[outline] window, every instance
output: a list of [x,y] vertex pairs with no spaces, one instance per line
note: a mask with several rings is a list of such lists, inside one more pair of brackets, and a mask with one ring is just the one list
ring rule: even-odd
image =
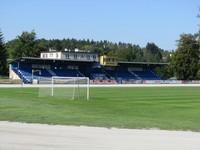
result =
[[53,53],[50,53],[50,57],[53,57]]
[[93,59],[96,60],[96,55],[93,55]]
[[66,54],[66,59],[69,59],[70,57],[70,55],[68,54]]
[[90,55],[87,55],[87,59],[90,60]]
[[74,59],[77,59],[77,54],[74,54]]

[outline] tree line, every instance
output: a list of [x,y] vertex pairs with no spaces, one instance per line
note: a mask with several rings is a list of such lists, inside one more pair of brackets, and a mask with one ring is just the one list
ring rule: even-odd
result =
[[176,77],[178,79],[188,80],[195,79],[200,79],[200,65],[199,54],[200,42],[199,38],[200,32],[194,35],[190,34],[182,34],[179,39],[177,43],[178,45],[178,49],[174,51],[170,51],[164,50],[160,48],[154,43],[147,43],[146,47],[141,47],[138,45],[127,43],[120,42],[116,43],[110,42],[106,40],[102,41],[95,41],[87,39],[80,40],[74,39],[53,39],[49,40],[43,39],[37,39],[35,31],[34,30],[30,32],[25,31],[14,39],[5,43],[4,44],[3,35],[1,31],[0,32],[0,74],[4,75],[8,74],[8,70],[7,61],[9,59],[13,60],[22,57],[39,57],[41,51],[48,51],[49,49],[53,49],[59,51],[64,51],[67,49],[73,51],[77,48],[83,50],[88,51],[92,53],[96,53],[100,55],[113,55],[117,56],[119,61],[142,62],[166,62],[171,63],[167,66],[162,67],[156,69],[157,73],[165,79],[172,77]]
[[162,59],[162,55],[167,55],[168,51],[163,50],[153,43],[147,43],[146,47],[142,48],[138,45],[136,45],[128,43],[121,43],[123,42],[115,43],[104,40],[105,41],[95,41],[87,39],[88,40],[82,39],[84,40],[70,39],[53,39],[49,40],[43,39],[38,39],[36,38],[36,34],[33,30],[32,32],[24,32],[19,36],[15,39],[8,42],[5,45],[9,55],[9,59],[16,59],[22,57],[39,57],[41,51],[48,51],[49,49],[53,49],[57,51],[63,51],[67,49],[73,52],[76,48],[79,49],[91,52],[92,53],[96,53],[100,55],[114,55],[118,57],[120,61],[124,61],[147,62],[159,62],[168,61]]

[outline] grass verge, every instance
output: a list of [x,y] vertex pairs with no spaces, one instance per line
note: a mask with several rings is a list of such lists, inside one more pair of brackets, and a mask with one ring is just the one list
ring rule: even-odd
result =
[[185,130],[200,131],[200,87],[122,87],[104,88],[102,87],[98,88],[90,88],[90,100],[66,100],[65,98],[45,97],[38,97],[38,88],[31,88],[23,89],[23,94],[20,88],[0,88],[0,120],[5,121],[15,121],[31,123],[44,123],[51,124],[74,125],[78,126],[81,125],[92,126],[126,128],[155,128],[171,130]]

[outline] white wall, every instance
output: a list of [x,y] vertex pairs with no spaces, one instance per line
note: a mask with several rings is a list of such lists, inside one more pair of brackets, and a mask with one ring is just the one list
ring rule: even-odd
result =
[[61,52],[43,52],[40,54],[40,58],[44,58],[55,59],[61,59]]

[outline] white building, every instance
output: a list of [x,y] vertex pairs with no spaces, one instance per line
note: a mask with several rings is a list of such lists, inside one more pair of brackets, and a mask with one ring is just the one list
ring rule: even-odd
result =
[[57,59],[70,60],[85,61],[99,61],[99,58],[98,54],[85,52],[78,52],[62,51],[63,52],[57,51],[48,51],[44,52],[41,52],[40,57],[40,58],[51,59]]

